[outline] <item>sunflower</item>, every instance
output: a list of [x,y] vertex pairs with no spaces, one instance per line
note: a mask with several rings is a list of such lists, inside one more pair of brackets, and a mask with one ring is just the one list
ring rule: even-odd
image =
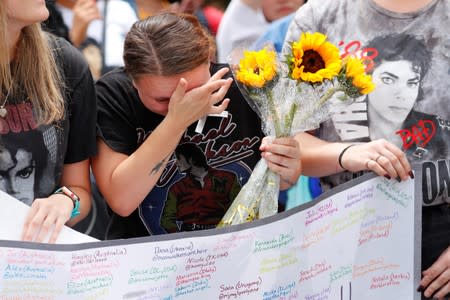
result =
[[325,79],[332,79],[333,77],[338,75],[341,68],[341,62],[339,50],[335,45],[327,41],[327,36],[317,32],[315,33],[302,33],[301,38],[296,42],[292,42],[292,54],[289,61],[290,72],[291,78],[314,83],[321,82]]
[[375,86],[370,75],[365,74],[365,68],[361,60],[357,58],[353,57],[349,57],[345,62],[345,75],[351,82],[354,87],[357,88],[360,94],[367,94],[374,90]]
[[265,48],[259,51],[244,51],[244,57],[240,60],[239,64],[239,68],[236,74],[236,79],[245,85],[257,88],[260,88],[264,86],[275,77],[277,71],[276,68],[276,55],[274,51],[270,51]]

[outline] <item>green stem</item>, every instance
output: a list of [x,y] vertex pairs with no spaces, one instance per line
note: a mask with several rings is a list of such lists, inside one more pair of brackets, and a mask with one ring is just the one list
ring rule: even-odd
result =
[[331,98],[335,93],[340,91],[345,92],[345,90],[339,85],[338,87],[334,87],[327,90],[325,93],[319,100],[316,107],[317,108],[321,106]]
[[272,93],[270,90],[268,93],[268,104],[271,116],[272,116],[275,129],[275,135],[276,137],[280,137],[282,133],[280,126],[278,114],[273,100]]
[[297,103],[293,103],[290,108],[290,110],[288,114],[285,118],[285,123],[286,131],[283,133],[287,136],[290,135],[295,114],[298,108],[298,107]]
[[307,115],[303,117],[299,123],[300,124],[302,124],[306,119],[310,118],[316,109],[319,108],[325,103],[336,93],[340,91],[345,92],[345,91],[340,85],[337,87],[333,87],[329,89],[321,96],[319,100],[316,104],[314,109]]

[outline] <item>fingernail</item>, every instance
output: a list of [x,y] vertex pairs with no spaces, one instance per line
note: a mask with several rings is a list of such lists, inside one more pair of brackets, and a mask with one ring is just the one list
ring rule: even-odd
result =
[[389,180],[391,179],[391,176],[387,174],[386,174],[383,176]]
[[411,179],[414,179],[414,175],[412,171],[410,170],[408,173]]
[[419,285],[419,287],[417,289],[418,292],[422,292],[424,289],[425,288],[421,285]]
[[399,182],[401,182],[401,178],[399,177],[398,177],[395,179]]

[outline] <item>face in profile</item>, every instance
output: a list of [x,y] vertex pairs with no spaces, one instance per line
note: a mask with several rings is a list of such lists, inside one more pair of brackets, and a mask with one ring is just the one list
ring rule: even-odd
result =
[[268,22],[272,22],[276,20],[286,16],[296,11],[299,7],[303,5],[305,1],[303,0],[262,0],[262,7],[263,13],[265,17]]
[[35,23],[45,21],[49,16],[49,11],[47,10],[45,1],[27,0],[23,0],[19,1],[15,0],[7,0],[3,1],[6,9],[9,21],[16,26],[24,27]]
[[0,189],[6,192],[10,195],[27,204],[30,206],[34,198],[35,168],[34,161],[32,157],[32,153],[20,148],[14,156],[6,149],[0,149]]
[[180,173],[184,173],[188,171],[191,167],[191,164],[184,155],[180,153],[180,154],[177,155],[176,163],[179,171]]
[[[419,68],[414,68],[411,62],[404,60],[398,61],[384,61],[374,69],[372,76],[376,88],[368,97],[369,110],[371,114],[378,116],[382,119],[404,121],[412,109],[418,97],[421,78]],[[379,121],[384,122],[381,120],[371,120],[371,122],[375,122]]]

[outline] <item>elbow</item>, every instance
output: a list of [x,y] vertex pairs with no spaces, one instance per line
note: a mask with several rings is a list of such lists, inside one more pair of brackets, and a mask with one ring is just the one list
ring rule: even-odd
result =
[[108,204],[112,211],[121,217],[127,217],[131,215],[134,211],[136,208],[137,207],[132,207],[123,203],[124,202],[118,201],[107,201]]
[[118,215],[121,217],[129,217],[134,210],[125,210],[121,209],[123,210],[117,210],[116,213]]

